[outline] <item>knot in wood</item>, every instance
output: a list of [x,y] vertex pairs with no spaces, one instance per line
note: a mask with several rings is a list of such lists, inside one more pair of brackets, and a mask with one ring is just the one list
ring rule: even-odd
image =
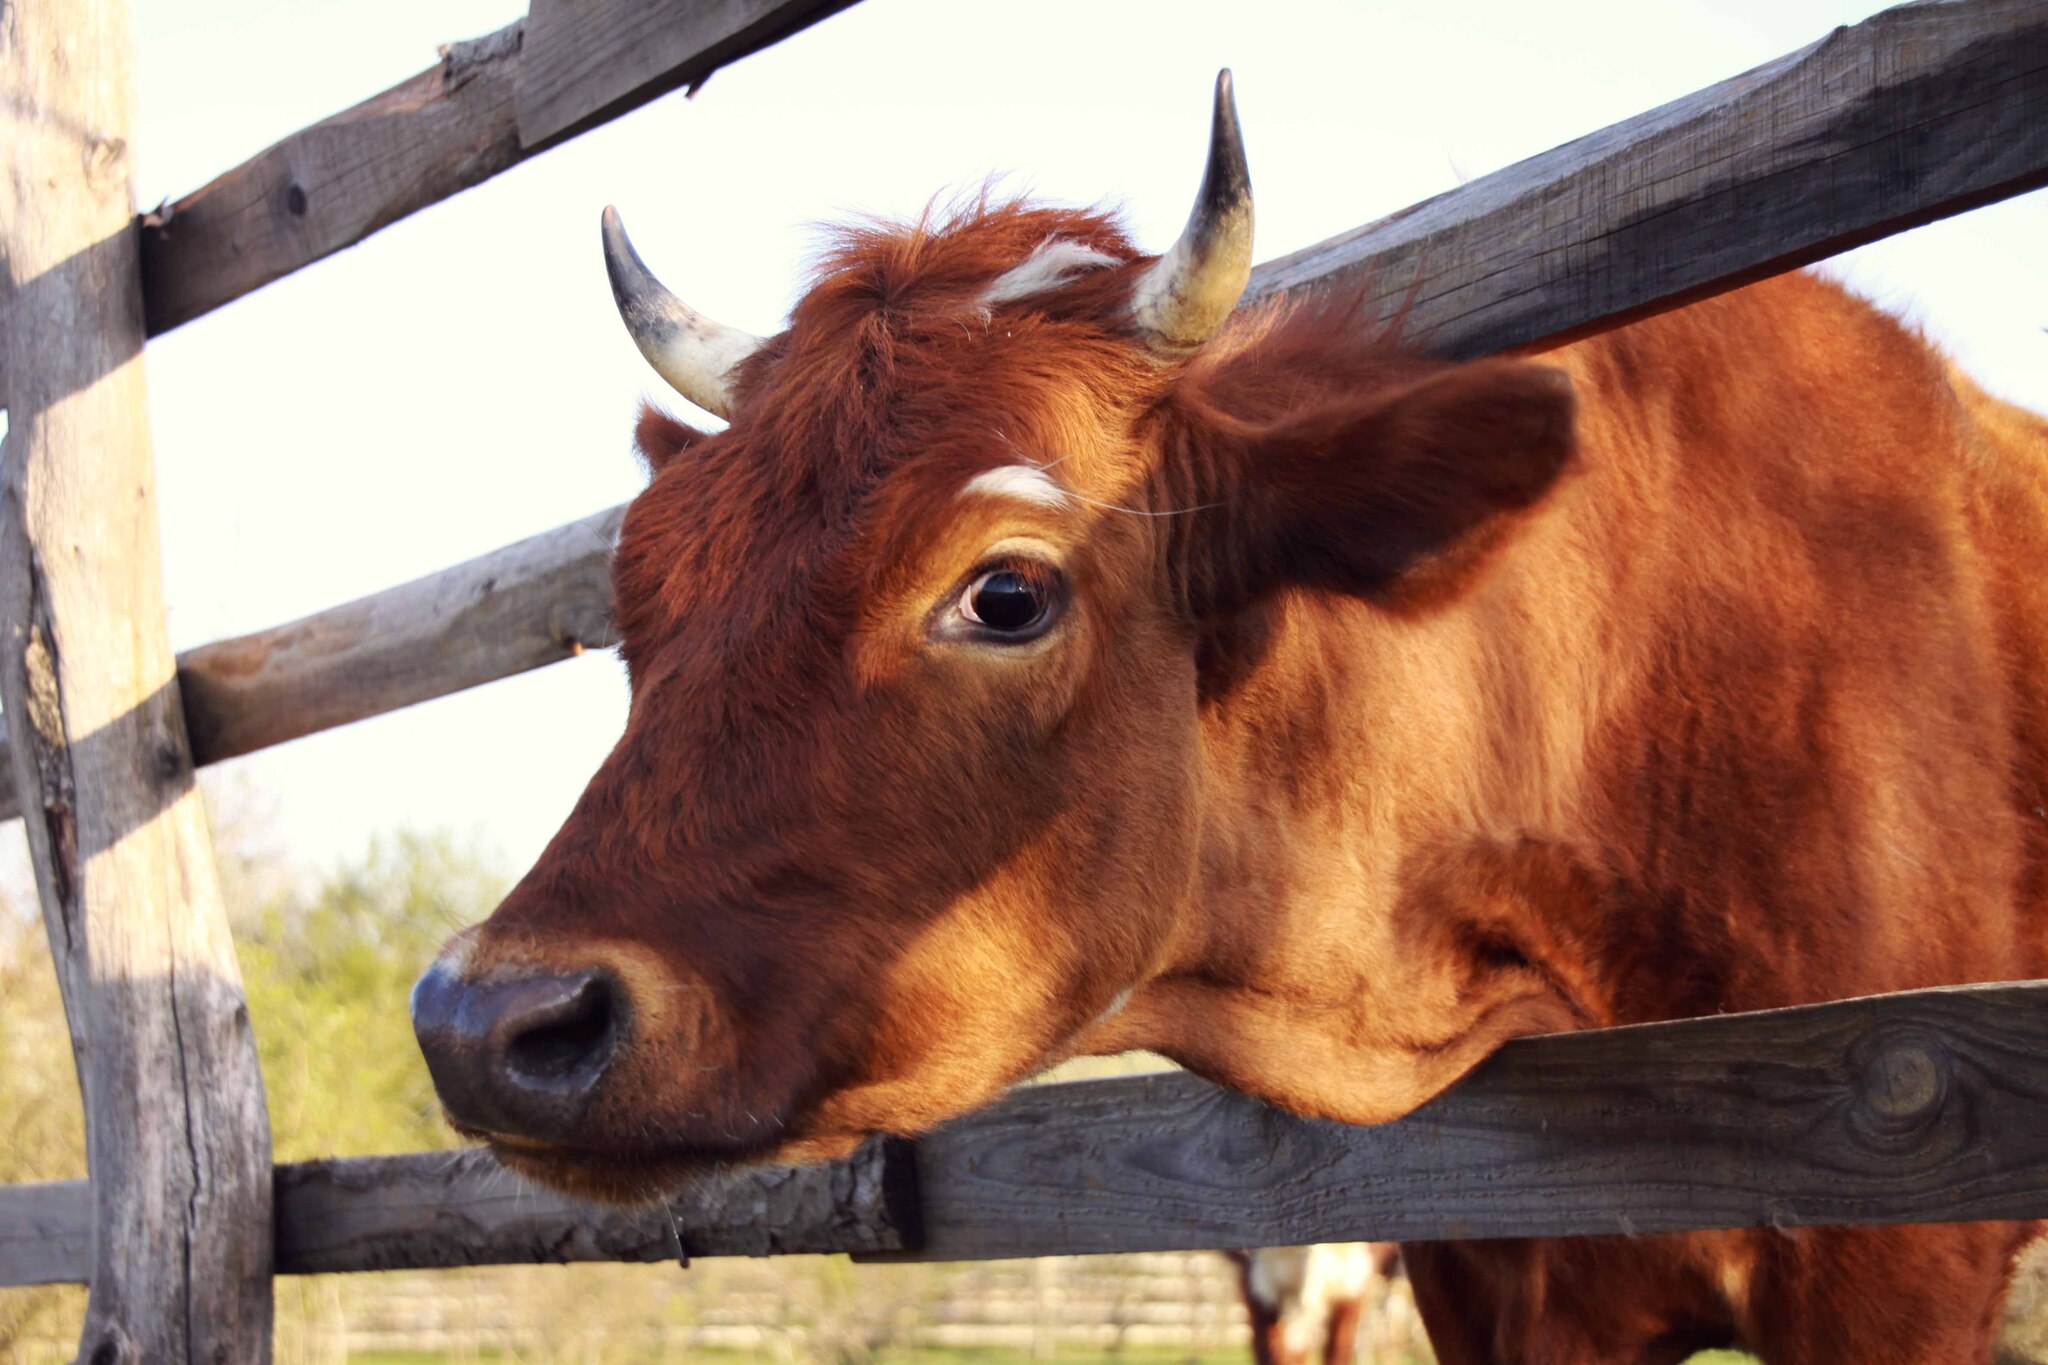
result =
[[128,144],[124,138],[94,135],[86,140],[83,151],[83,168],[87,184],[97,192],[126,183],[128,167]]
[[1949,1090],[1950,1058],[1940,1039],[1918,1030],[1896,1030],[1879,1035],[1860,1054],[1856,1080],[1857,1095],[1871,1118],[1883,1128],[1896,1131],[1921,1127],[1938,1116]]
[[137,1345],[119,1323],[103,1322],[97,1333],[88,1332],[87,1341],[98,1335],[88,1351],[82,1350],[80,1360],[88,1365],[140,1365],[142,1354]]

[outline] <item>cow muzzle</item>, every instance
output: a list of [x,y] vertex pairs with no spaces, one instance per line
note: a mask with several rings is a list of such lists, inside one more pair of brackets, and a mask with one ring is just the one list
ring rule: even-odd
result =
[[526,1138],[555,1143],[573,1138],[625,1043],[630,1017],[627,994],[609,972],[591,969],[565,975],[539,970],[495,971],[483,980],[468,981],[444,962],[437,962],[421,976],[412,993],[411,1010],[416,1036],[448,1118],[458,1127],[479,1136]]

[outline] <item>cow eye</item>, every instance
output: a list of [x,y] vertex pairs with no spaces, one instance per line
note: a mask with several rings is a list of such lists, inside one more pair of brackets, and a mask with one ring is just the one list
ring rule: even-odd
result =
[[1023,563],[1000,566],[980,573],[967,584],[958,602],[959,616],[978,628],[985,638],[1014,642],[1035,638],[1049,626],[1057,613],[1057,583],[1052,570],[1035,564]]

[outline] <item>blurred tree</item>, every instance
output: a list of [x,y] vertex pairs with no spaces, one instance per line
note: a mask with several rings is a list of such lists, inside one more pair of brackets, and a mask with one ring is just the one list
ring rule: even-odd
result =
[[480,917],[499,901],[505,882],[482,857],[443,834],[400,833],[376,838],[363,858],[341,866],[306,895],[288,891],[238,918],[238,942],[264,1073],[278,1161],[450,1146],[453,1142],[413,1039],[406,1005],[412,982],[449,932]]
[[[293,866],[273,839],[268,811],[259,795],[232,781],[205,785],[263,1069],[278,1161],[452,1146],[413,1038],[406,1003],[412,981],[447,933],[488,913],[501,896],[505,881],[486,856],[446,835],[404,831],[377,838],[364,855],[315,880]],[[18,856],[0,877],[0,1183],[81,1178],[86,1174],[81,1109],[61,1002],[31,884],[17,874]],[[84,1292],[71,1287],[0,1290],[0,1361],[28,1356],[27,1342],[74,1342]],[[295,1330],[292,1306],[326,1301],[313,1295],[280,1296],[280,1348]]]
[[[18,894],[0,893],[0,1183],[76,1179],[85,1175],[82,1111],[61,1000],[42,925],[31,898],[25,909]],[[11,1361],[24,1354],[25,1342],[50,1338],[75,1346],[86,1299],[82,1286],[51,1286],[0,1291],[0,1360]]]

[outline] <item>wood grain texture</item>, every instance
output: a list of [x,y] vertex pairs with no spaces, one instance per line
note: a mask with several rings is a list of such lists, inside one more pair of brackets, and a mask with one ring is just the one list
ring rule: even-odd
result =
[[1512,1042],[1448,1093],[1402,1121],[1370,1129],[1297,1119],[1181,1074],[1028,1089],[917,1144],[926,1236],[923,1260],[1382,1239],[1413,1240],[1642,1233],[1687,1229],[2041,1217],[2048,1214],[2048,982],[1925,991],[1806,1007]]
[[0,1287],[86,1281],[91,1268],[92,1194],[85,1180],[0,1186]]
[[[899,1172],[852,1176],[846,1169],[745,1175],[734,1193],[700,1192],[681,1216],[693,1255],[842,1250],[883,1259],[950,1260],[1372,1240],[1635,1234],[1691,1229],[2048,1217],[2048,982],[1930,990],[1800,1008],[1522,1040],[1512,1043],[1439,1099],[1399,1122],[1368,1128],[1297,1119],[1183,1073],[1026,1088],[915,1143],[914,1183]],[[484,1260],[651,1259],[663,1254],[659,1222],[600,1212],[506,1183],[483,1158],[434,1154],[279,1169],[279,1269],[301,1271],[468,1264]],[[0,1190],[0,1277],[64,1265],[78,1230],[54,1215],[50,1186]],[[20,1229],[40,1216],[52,1249],[37,1261]]]
[[[194,761],[203,766],[611,645],[609,557],[624,509],[617,506],[421,579],[283,625],[189,650],[178,657],[178,679]],[[0,772],[0,820],[20,816],[13,789]]]
[[[844,1160],[801,1169],[769,1168],[711,1179],[674,1197],[665,1209],[624,1210],[588,1204],[538,1189],[505,1171],[480,1150],[305,1162],[276,1168],[277,1270],[302,1274],[471,1265],[670,1260],[685,1248],[689,1258],[843,1252],[884,1253],[918,1243],[912,1162],[906,1145],[877,1139]],[[76,1281],[86,1273],[87,1193],[83,1181],[0,1188],[0,1285]]]
[[876,1139],[845,1160],[804,1168],[769,1168],[709,1179],[676,1195],[665,1209],[622,1210],[592,1205],[549,1193],[508,1175],[483,1151],[305,1163],[278,1169],[279,1268],[289,1274],[477,1264],[588,1261],[658,1261],[679,1256],[754,1256],[842,1251],[883,1252],[917,1243],[916,1207],[907,1147]]
[[527,18],[525,67],[518,94],[518,130],[529,152],[562,141],[669,91],[701,83],[714,70],[851,5],[855,0],[532,0]]
[[492,177],[522,160],[516,113],[522,20],[481,39],[448,45],[439,65],[334,116],[296,132],[208,184],[140,218],[145,318],[149,336],[162,333],[357,242],[399,219]]
[[208,764],[612,645],[609,561],[624,508],[616,507],[497,550],[450,569],[278,627],[199,647],[178,656],[179,677],[196,760]]
[[1568,339],[1824,258],[1893,233],[2048,184],[2048,7],[2035,0],[1925,0],[1888,10],[1771,63],[1257,269],[1246,299],[1335,286],[1362,289],[1388,317],[1409,305],[1406,334],[1441,353],[1463,356]]
[[133,54],[126,0],[10,0],[0,12],[0,394],[10,421],[0,485],[0,679],[15,790],[24,793],[31,856],[79,1071],[91,1181],[90,1295],[78,1357],[96,1364],[268,1361],[271,1313],[270,1145],[258,1064],[186,737],[164,615],[132,201]]
[[[423,208],[487,180],[525,159],[681,85],[700,83],[712,72],[853,3],[845,0],[541,0],[531,17],[477,39],[446,45],[438,65],[343,112],[298,131],[202,187],[140,218],[146,331],[154,337],[344,248]],[[552,132],[522,136],[522,110],[530,106]]]

